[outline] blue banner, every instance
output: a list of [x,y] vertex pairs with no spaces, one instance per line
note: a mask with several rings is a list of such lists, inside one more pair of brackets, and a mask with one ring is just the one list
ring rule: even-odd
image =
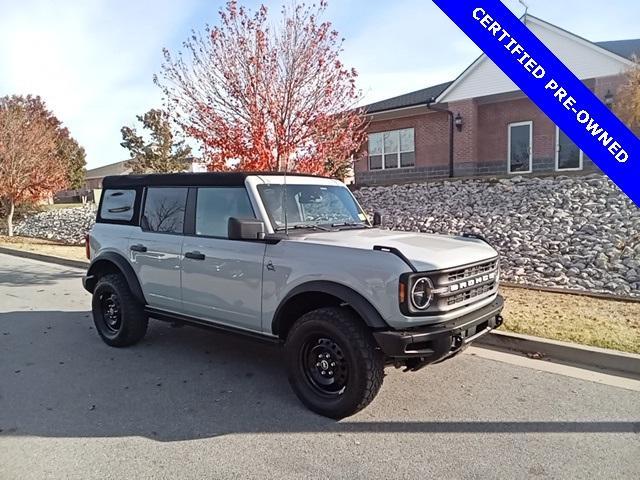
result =
[[574,141],[577,146],[639,206],[640,202],[640,141],[590,89],[586,87],[500,0],[433,0],[435,4],[473,40],[483,51],[552,121]]

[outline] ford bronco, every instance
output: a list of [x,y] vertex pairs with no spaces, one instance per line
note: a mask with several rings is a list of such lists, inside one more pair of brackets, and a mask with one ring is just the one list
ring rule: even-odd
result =
[[91,262],[82,284],[92,295],[92,313],[98,333],[109,346],[122,347],[134,344],[144,337],[149,318],[210,327],[283,344],[286,368],[292,389],[308,408],[327,417],[342,418],[360,410],[370,403],[381,388],[385,366],[391,365],[411,371],[454,357],[470,342],[502,324],[503,299],[498,295],[499,265],[497,253],[481,236],[444,236],[380,229],[380,214],[370,220],[347,187],[337,180],[312,176],[233,172],[134,175],[105,177],[96,223],[87,238],[87,254]]

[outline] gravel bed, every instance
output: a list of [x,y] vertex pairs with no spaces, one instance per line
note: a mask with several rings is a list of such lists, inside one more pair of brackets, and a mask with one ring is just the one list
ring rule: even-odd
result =
[[54,209],[41,212],[34,215],[28,216],[17,223],[14,228],[15,235],[30,237],[43,238],[60,241],[69,244],[84,244],[84,237],[95,221],[96,213],[95,206],[91,204],[75,208]]

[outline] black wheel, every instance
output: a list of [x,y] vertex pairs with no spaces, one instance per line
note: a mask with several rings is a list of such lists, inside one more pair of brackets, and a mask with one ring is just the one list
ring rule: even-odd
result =
[[138,302],[131,292],[124,278],[119,274],[108,274],[99,279],[94,289],[92,303],[92,310],[94,322],[97,330],[104,342],[111,346],[122,347],[135,344],[143,338],[147,330],[148,318],[144,311],[143,305]]
[[367,406],[374,398],[380,389],[384,374],[384,361],[382,352],[378,350],[370,330],[348,309],[331,307],[314,310],[302,316],[292,327],[285,344],[285,355],[289,381],[294,391],[303,403],[312,411],[331,418],[339,419],[353,414]]

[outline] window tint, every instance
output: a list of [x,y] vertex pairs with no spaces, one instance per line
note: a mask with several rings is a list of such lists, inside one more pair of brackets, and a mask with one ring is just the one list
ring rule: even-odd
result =
[[183,233],[183,228],[185,211],[187,194],[187,188],[148,188],[146,196],[143,216],[141,222],[141,227],[145,230],[164,233]]
[[237,187],[212,187],[210,188],[199,188],[197,194],[195,227],[197,235],[202,235],[227,238],[228,234],[228,218],[233,217],[242,219],[255,218],[255,216],[246,189]]
[[132,190],[106,190],[103,192],[102,205],[100,215],[101,219],[109,220],[130,221],[133,216],[136,191],[131,189]]

